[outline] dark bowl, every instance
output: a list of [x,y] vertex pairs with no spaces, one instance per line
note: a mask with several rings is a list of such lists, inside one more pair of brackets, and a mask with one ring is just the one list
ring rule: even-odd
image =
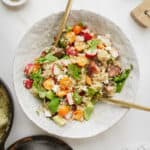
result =
[[0,150],[3,150],[4,149],[4,145],[7,138],[9,134],[12,127],[12,125],[14,117],[14,110],[13,97],[12,96],[9,88],[1,78],[0,79],[0,86],[1,84],[4,88],[7,94],[9,103],[9,120],[6,131],[3,137],[2,138],[2,142],[0,144]]
[[73,150],[68,144],[61,140],[57,138],[49,136],[43,135],[36,135],[27,137],[24,138],[19,140],[10,146],[7,150]]

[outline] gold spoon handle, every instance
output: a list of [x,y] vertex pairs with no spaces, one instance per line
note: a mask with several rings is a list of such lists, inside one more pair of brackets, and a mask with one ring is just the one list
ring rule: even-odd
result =
[[106,102],[112,103],[118,105],[122,107],[128,108],[132,108],[146,111],[150,111],[150,107],[147,107],[136,104],[129,102],[127,102],[119,100],[108,98],[102,98],[101,101]]
[[53,45],[57,46],[58,43],[64,29],[69,15],[71,9],[72,3],[73,0],[68,0],[68,1],[65,11],[62,21],[60,27],[58,34],[56,38],[55,44]]

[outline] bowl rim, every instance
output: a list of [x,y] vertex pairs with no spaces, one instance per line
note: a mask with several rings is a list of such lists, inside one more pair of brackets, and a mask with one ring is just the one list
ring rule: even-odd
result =
[[25,5],[25,4],[27,1],[28,0],[23,0],[16,2],[12,2],[9,0],[10,1],[6,0],[2,0],[2,3],[7,6],[9,7],[13,7],[11,8],[15,7],[15,8],[20,6]]
[[68,149],[69,150],[73,150],[71,146],[66,142],[56,137],[51,136],[47,135],[33,135],[25,137],[24,137],[16,141],[7,148],[7,150],[11,150],[12,148],[17,147],[17,145],[23,144],[34,141],[36,142],[42,140],[50,141],[61,145],[63,146],[63,145],[67,147]]
[[[51,132],[47,130],[43,127],[37,124],[37,122],[33,119],[28,114],[25,110],[23,106],[23,105],[19,99],[19,97],[17,93],[17,88],[16,90],[15,82],[14,84],[15,90],[17,98],[18,101],[21,107],[21,108],[29,120],[31,121],[38,127],[42,130],[48,133],[49,134],[53,135],[56,136],[54,135],[61,137],[69,139],[84,139],[89,138],[95,136],[96,136],[105,132],[110,129],[116,125],[125,117],[129,110],[128,108],[127,108],[122,116],[114,123],[108,127],[103,130],[103,131],[92,134],[87,136],[88,135],[84,136],[85,135],[79,136],[69,136],[71,135],[67,136],[58,134],[54,132]],[[94,15],[100,16],[111,23],[115,25],[116,27],[121,33],[125,38],[126,40],[130,45],[134,53],[135,57],[137,61],[136,64],[137,62],[137,68],[138,74],[137,76],[139,80],[140,76],[139,65],[138,61],[137,56],[133,47],[130,41],[126,35],[116,23],[115,23],[110,19],[98,13],[95,13],[95,12],[83,9],[75,9],[71,10],[72,13],[77,12],[81,12],[79,11],[90,13]],[[28,33],[30,33],[31,30],[34,26],[35,25],[41,22],[41,21],[46,19],[52,16],[57,15],[64,13],[64,11],[58,11],[58,12],[50,14],[43,18],[35,22],[27,31],[23,36],[19,43],[21,42]],[[14,83],[15,70],[14,72],[15,68],[14,70],[15,64],[16,56],[15,54],[13,65],[13,81]],[[137,84],[137,91],[139,86],[139,81]],[[134,102],[136,99],[136,94],[135,97]],[[18,49],[18,46],[17,47]]]

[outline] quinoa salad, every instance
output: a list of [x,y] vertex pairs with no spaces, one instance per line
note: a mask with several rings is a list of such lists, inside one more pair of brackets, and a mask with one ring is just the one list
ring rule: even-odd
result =
[[25,66],[24,73],[26,79],[23,82],[25,88],[27,89],[42,102],[42,107],[44,108],[45,116],[51,119],[60,126],[62,126],[73,120],[80,121],[88,121],[92,116],[93,111],[96,104],[102,97],[111,97],[118,93],[122,91],[124,84],[130,73],[132,65],[125,69],[121,66],[119,50],[114,47],[109,34],[103,35],[95,33],[90,30],[88,26],[81,23],[71,26],[67,26],[64,30],[57,46],[58,47],[53,46],[53,45],[42,50],[41,54],[30,63]]

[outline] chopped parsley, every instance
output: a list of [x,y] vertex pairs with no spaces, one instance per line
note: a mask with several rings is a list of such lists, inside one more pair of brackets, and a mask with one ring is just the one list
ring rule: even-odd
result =
[[92,50],[96,49],[98,45],[100,42],[101,41],[97,39],[93,39],[93,40],[88,41],[88,45],[90,50]]
[[78,65],[73,64],[69,64],[68,67],[68,74],[75,79],[78,80],[80,79],[81,70],[82,69],[77,66]]
[[46,63],[48,63],[56,61],[58,58],[54,56],[50,53],[46,55],[46,56],[38,58],[37,61],[37,62],[41,64]]
[[121,92],[126,80],[128,77],[130,73],[132,68],[128,69],[127,69],[119,75],[115,77],[114,77],[113,81],[114,80],[116,84],[116,92],[119,93]]

